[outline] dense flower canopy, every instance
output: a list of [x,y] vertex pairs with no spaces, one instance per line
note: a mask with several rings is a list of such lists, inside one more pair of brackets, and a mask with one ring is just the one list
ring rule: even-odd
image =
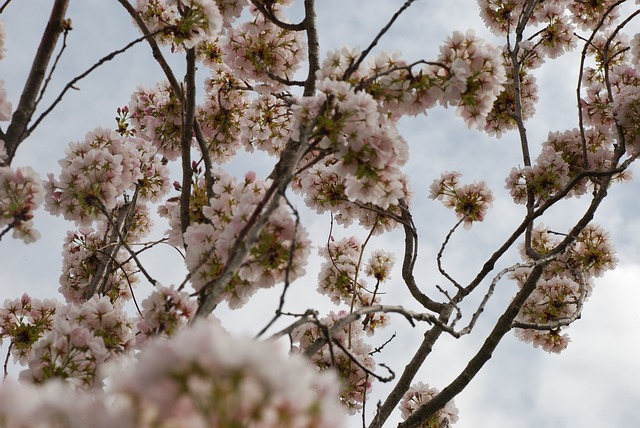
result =
[[[60,423],[64,426],[168,426],[335,427],[345,423],[346,415],[364,414],[375,386],[394,381],[392,392],[375,408],[371,427],[381,427],[395,408],[404,421],[400,426],[445,427],[459,420],[453,399],[478,372],[472,363],[442,391],[415,378],[441,333],[457,338],[470,334],[503,277],[514,283],[507,307],[473,361],[481,368],[507,332],[550,353],[559,353],[570,344],[567,328],[579,318],[598,278],[618,263],[610,234],[591,220],[613,184],[631,179],[629,168],[640,154],[640,36],[626,27],[639,14],[613,1],[478,0],[480,15],[491,32],[505,41],[501,47],[483,40],[473,30],[450,32],[432,59],[408,59],[402,53],[373,48],[413,1],[404,2],[369,47],[344,47],[319,54],[314,0],[304,1],[304,18],[298,23],[289,19],[294,0],[120,0],[142,37],[96,64],[96,68],[138,43],[148,43],[165,76],[155,84],[138,86],[116,111],[116,127],[90,126],[83,140],[69,143],[55,170],[44,181],[32,167],[12,165],[19,145],[26,141],[49,78],[35,85],[31,101],[12,102],[0,79],[0,134],[0,245],[11,244],[5,234],[29,244],[41,237],[32,220],[39,207],[74,224],[62,243],[61,300],[8,297],[0,308],[0,335],[15,363],[24,367],[18,379],[0,388],[0,424],[17,427]],[[520,206],[523,220],[473,275],[450,273],[441,261],[460,225],[474,234],[500,196],[483,180],[462,181],[462,172],[442,169],[426,193],[406,171],[412,149],[400,130],[403,118],[429,114],[434,107],[452,108],[468,128],[499,138],[516,130],[522,157],[505,171],[507,202]],[[525,124],[534,116],[540,93],[534,72],[559,57],[580,48],[577,123],[566,130],[554,130],[534,147]],[[419,237],[411,206],[428,198],[440,201],[456,215],[435,257],[440,284],[425,284],[416,275]],[[242,309],[277,285],[283,290],[274,317],[253,339],[234,337],[225,331],[213,313],[217,308]],[[377,357],[391,340],[379,340],[394,313],[413,325],[425,322],[424,342],[399,377]],[[150,273],[141,257],[163,245],[171,246],[184,281],[168,285]],[[589,200],[583,213],[565,230],[541,223],[550,207],[581,196]],[[64,13],[68,0],[56,0],[52,21],[61,25],[47,33],[54,41],[73,30]],[[285,310],[285,297],[290,287],[304,288],[310,309],[298,314]],[[320,240],[302,210],[330,220],[330,232]],[[270,165],[272,173],[261,178],[240,153]],[[384,239],[404,234],[403,255],[384,248]],[[390,291],[401,284],[413,301],[399,305]],[[0,61],[10,51],[0,15]],[[336,306],[324,315],[314,308],[317,297]],[[307,274],[312,258],[320,259],[317,279]],[[184,61],[181,79],[167,57]],[[268,330],[285,319],[271,339],[261,340]],[[165,234],[161,239],[148,238],[158,228]],[[33,397],[26,406],[14,405],[25,396]],[[54,71],[48,59],[37,66]]]

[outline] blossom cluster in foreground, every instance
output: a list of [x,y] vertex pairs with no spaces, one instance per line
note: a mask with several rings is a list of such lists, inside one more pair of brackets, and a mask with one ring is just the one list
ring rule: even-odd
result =
[[[0,419],[3,425],[12,427],[49,426],[54,419],[64,426],[78,426],[135,428],[164,426],[189,427],[206,427],[255,426],[277,428],[296,427],[333,428],[343,425],[344,414],[337,400],[337,385],[330,373],[320,373],[309,367],[303,359],[284,355],[276,344],[257,343],[249,339],[233,338],[214,321],[201,321],[190,328],[179,331],[171,341],[161,340],[155,341],[130,360],[121,360],[102,367],[102,375],[109,375],[109,386],[104,390],[80,391],[61,381],[51,381],[40,387],[8,381],[0,390]],[[75,330],[70,337],[77,342],[84,339]]]

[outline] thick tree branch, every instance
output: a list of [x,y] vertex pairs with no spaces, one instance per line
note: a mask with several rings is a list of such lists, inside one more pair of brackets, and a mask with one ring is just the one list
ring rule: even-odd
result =
[[174,92],[182,99],[182,89],[180,84],[173,71],[165,59],[156,41],[153,37],[149,37],[151,33],[144,21],[136,9],[130,4],[128,0],[117,0],[127,11],[134,20],[139,28],[146,37],[147,35],[147,40],[152,51],[152,55],[163,71]]
[[399,205],[401,209],[401,218],[405,233],[405,247],[402,270],[402,277],[408,289],[415,300],[422,304],[425,308],[438,313],[443,309],[444,305],[431,299],[425,294],[420,291],[418,287],[413,273],[418,254],[418,235],[412,217],[405,200],[400,200]]
[[[382,428],[388,418],[395,409],[405,393],[410,387],[411,383],[418,371],[423,365],[427,357],[431,352],[435,343],[443,332],[443,330],[440,326],[436,325],[425,333],[423,340],[410,362],[406,365],[404,370],[393,389],[379,408],[368,428]],[[442,311],[439,318],[440,323],[446,324],[452,312],[452,306],[447,306]]]
[[196,56],[195,49],[187,49],[186,56],[186,63],[187,69],[185,79],[186,89],[185,87],[184,96],[181,100],[183,113],[181,146],[182,176],[182,185],[180,199],[180,208],[181,230],[184,235],[190,223],[190,208],[192,172],[191,157],[191,143],[193,139],[196,102],[196,89],[195,84],[196,62]]
[[304,88],[303,96],[312,96],[315,91],[316,72],[320,69],[319,58],[319,43],[316,23],[315,0],[305,0],[305,17],[303,24],[307,34],[309,68],[307,77]]
[[6,164],[9,165],[15,155],[17,148],[24,139],[27,127],[35,111],[37,97],[43,83],[48,65],[58,40],[63,31],[64,19],[69,0],[55,0],[50,17],[34,59],[17,107],[13,113],[11,121],[4,137],[7,156]]
[[521,289],[516,295],[506,310],[500,318],[480,349],[457,378],[402,423],[397,428],[417,427],[446,405],[451,400],[464,389],[491,357],[501,340],[511,328],[512,323],[526,300],[535,289],[536,285],[544,270],[546,264],[541,264],[533,268],[529,276]]

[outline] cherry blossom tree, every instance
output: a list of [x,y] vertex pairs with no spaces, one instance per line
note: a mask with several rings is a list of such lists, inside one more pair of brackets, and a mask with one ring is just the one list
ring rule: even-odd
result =
[[[613,185],[631,179],[629,169],[640,153],[640,35],[633,32],[639,1],[601,1],[477,0],[481,18],[501,44],[481,40],[474,31],[451,31],[434,58],[406,58],[399,52],[376,49],[403,14],[409,13],[414,0],[400,4],[368,46],[320,52],[315,0],[117,0],[139,32],[139,37],[81,71],[51,98],[50,83],[74,33],[67,0],[55,0],[19,100],[10,99],[0,80],[0,247],[30,244],[41,237],[37,218],[47,214],[64,218],[72,228],[62,243],[60,300],[40,299],[18,291],[0,306],[0,338],[7,346],[4,383],[0,389],[0,423],[9,426],[185,426],[337,427],[351,419],[362,426],[383,427],[394,411],[402,416],[401,427],[447,427],[459,420],[454,400],[478,374],[507,333],[550,353],[561,353],[569,344],[568,327],[578,319],[598,279],[618,261],[609,234],[592,219]],[[446,269],[444,259],[454,236],[478,230],[497,198],[482,178],[469,179],[443,165],[427,194],[412,191],[414,178],[404,172],[411,150],[401,134],[400,120],[425,114],[437,107],[453,108],[468,128],[500,138],[510,132],[518,136],[521,157],[504,180],[513,204],[522,206],[519,222],[472,275]],[[165,77],[152,87],[139,86],[115,112],[115,123],[90,125],[83,141],[69,142],[54,172],[13,165],[17,153],[75,86],[98,68],[139,44],[146,44]],[[526,127],[539,100],[534,72],[569,52],[577,52],[576,120],[563,130],[550,130],[546,141],[533,142]],[[513,284],[508,300],[477,351],[455,378],[437,388],[417,376],[437,342],[446,336],[466,340],[505,281]],[[416,267],[424,258],[412,207],[432,198],[453,211],[452,224],[427,225],[419,231],[440,240],[435,262],[442,286],[418,277]],[[225,330],[220,307],[241,310],[265,289],[278,290],[272,320],[253,327],[254,338],[239,337]],[[385,364],[384,349],[395,337],[388,326],[420,328],[424,336],[398,368]],[[168,244],[175,250],[175,267],[186,272],[181,283],[170,284],[154,274],[147,255]],[[570,228],[558,230],[548,212],[578,197],[585,201]],[[0,60],[11,61],[9,41],[19,34],[5,34],[3,19],[13,19],[9,0],[0,7]],[[227,167],[243,152],[258,163],[267,159],[272,172],[261,177],[249,163],[239,175]],[[368,418],[365,411],[377,386],[392,385]],[[405,240],[402,255],[384,249],[385,235]],[[330,233],[317,239],[309,218],[328,222]],[[411,304],[395,302],[391,284],[410,293]],[[287,297],[292,288],[304,289],[305,300],[294,307]],[[306,273],[312,260],[321,260],[317,279]],[[333,310],[320,312],[319,298],[332,302]],[[10,358],[19,367],[18,381],[9,372]],[[158,228],[165,234],[159,240],[148,238]]]

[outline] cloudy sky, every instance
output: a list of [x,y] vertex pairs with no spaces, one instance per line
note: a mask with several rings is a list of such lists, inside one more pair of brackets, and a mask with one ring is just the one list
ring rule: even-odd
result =
[[[637,405],[640,401],[640,320],[638,279],[640,275],[640,206],[638,182],[616,185],[595,220],[610,231],[618,249],[619,267],[599,280],[581,318],[568,331],[573,341],[561,355],[549,355],[508,335],[471,385],[455,401],[461,413],[457,428],[627,427],[640,425]],[[427,198],[429,184],[444,170],[461,170],[466,180],[485,180],[492,188],[496,201],[485,222],[455,236],[444,260],[447,270],[461,281],[469,280],[520,220],[524,209],[512,204],[503,183],[511,168],[520,164],[517,135],[508,132],[500,141],[466,129],[454,111],[437,108],[425,116],[403,120],[401,129],[410,146],[410,161],[406,169],[412,180],[415,208],[414,217],[420,236],[420,256],[416,275],[425,291],[446,282],[436,274],[435,257],[443,237],[456,220],[451,212]],[[69,142],[81,140],[94,126],[114,127],[115,109],[128,103],[131,92],[140,84],[151,86],[162,77],[159,68],[151,59],[147,45],[140,45],[97,70],[77,85],[79,90],[70,92],[60,106],[20,149],[13,165],[33,165],[44,177],[47,172],[59,173],[57,163]],[[70,80],[107,54],[139,36],[125,11],[113,0],[71,1],[68,16],[74,21],[67,48],[48,92],[49,100]],[[60,253],[63,236],[73,225],[41,212],[35,221],[43,239],[29,246],[5,237],[0,243],[0,298],[16,298],[26,291],[35,297],[56,297],[61,263]],[[441,41],[453,31],[474,28],[476,33],[501,44],[484,29],[474,0],[417,1],[382,41],[380,49],[400,50],[407,60],[434,59]],[[404,1],[397,0],[319,0],[318,7],[321,53],[338,46],[366,46]],[[38,0],[14,0],[1,16],[7,31],[7,56],[0,64],[0,76],[15,107],[48,13],[49,2]],[[576,127],[575,92],[577,69],[575,55],[547,64],[536,76],[541,90],[536,116],[526,125],[535,155],[548,132]],[[441,389],[452,380],[475,352],[515,291],[515,284],[504,280],[474,333],[457,341],[447,336],[438,343],[417,379]],[[229,329],[252,334],[272,315],[278,294],[264,293],[240,311],[231,312],[222,307],[219,315]],[[383,341],[395,331],[398,335],[380,358],[399,374],[422,337],[425,326],[412,329],[400,319],[380,335]],[[155,277],[167,285],[181,282],[185,273],[177,256],[169,250],[160,249],[146,262]],[[297,310],[318,306],[314,290],[319,260],[314,256],[308,269],[309,276],[292,286],[288,309]],[[559,205],[543,222],[556,230],[567,229],[587,200]],[[245,155],[227,168],[241,177],[249,167],[264,177],[270,172],[265,163]],[[305,215],[305,223],[319,244],[326,239],[329,218]],[[384,298],[387,304],[411,304],[397,273]],[[394,233],[375,239],[371,247],[395,251],[401,258],[403,234]],[[389,387],[379,385],[368,408],[372,408]],[[500,269],[517,260],[514,251],[500,264]],[[337,238],[360,232],[336,230]],[[329,303],[319,302],[323,310],[335,309]],[[161,237],[165,226],[159,222],[157,234]],[[400,421],[397,413],[389,423]]]

